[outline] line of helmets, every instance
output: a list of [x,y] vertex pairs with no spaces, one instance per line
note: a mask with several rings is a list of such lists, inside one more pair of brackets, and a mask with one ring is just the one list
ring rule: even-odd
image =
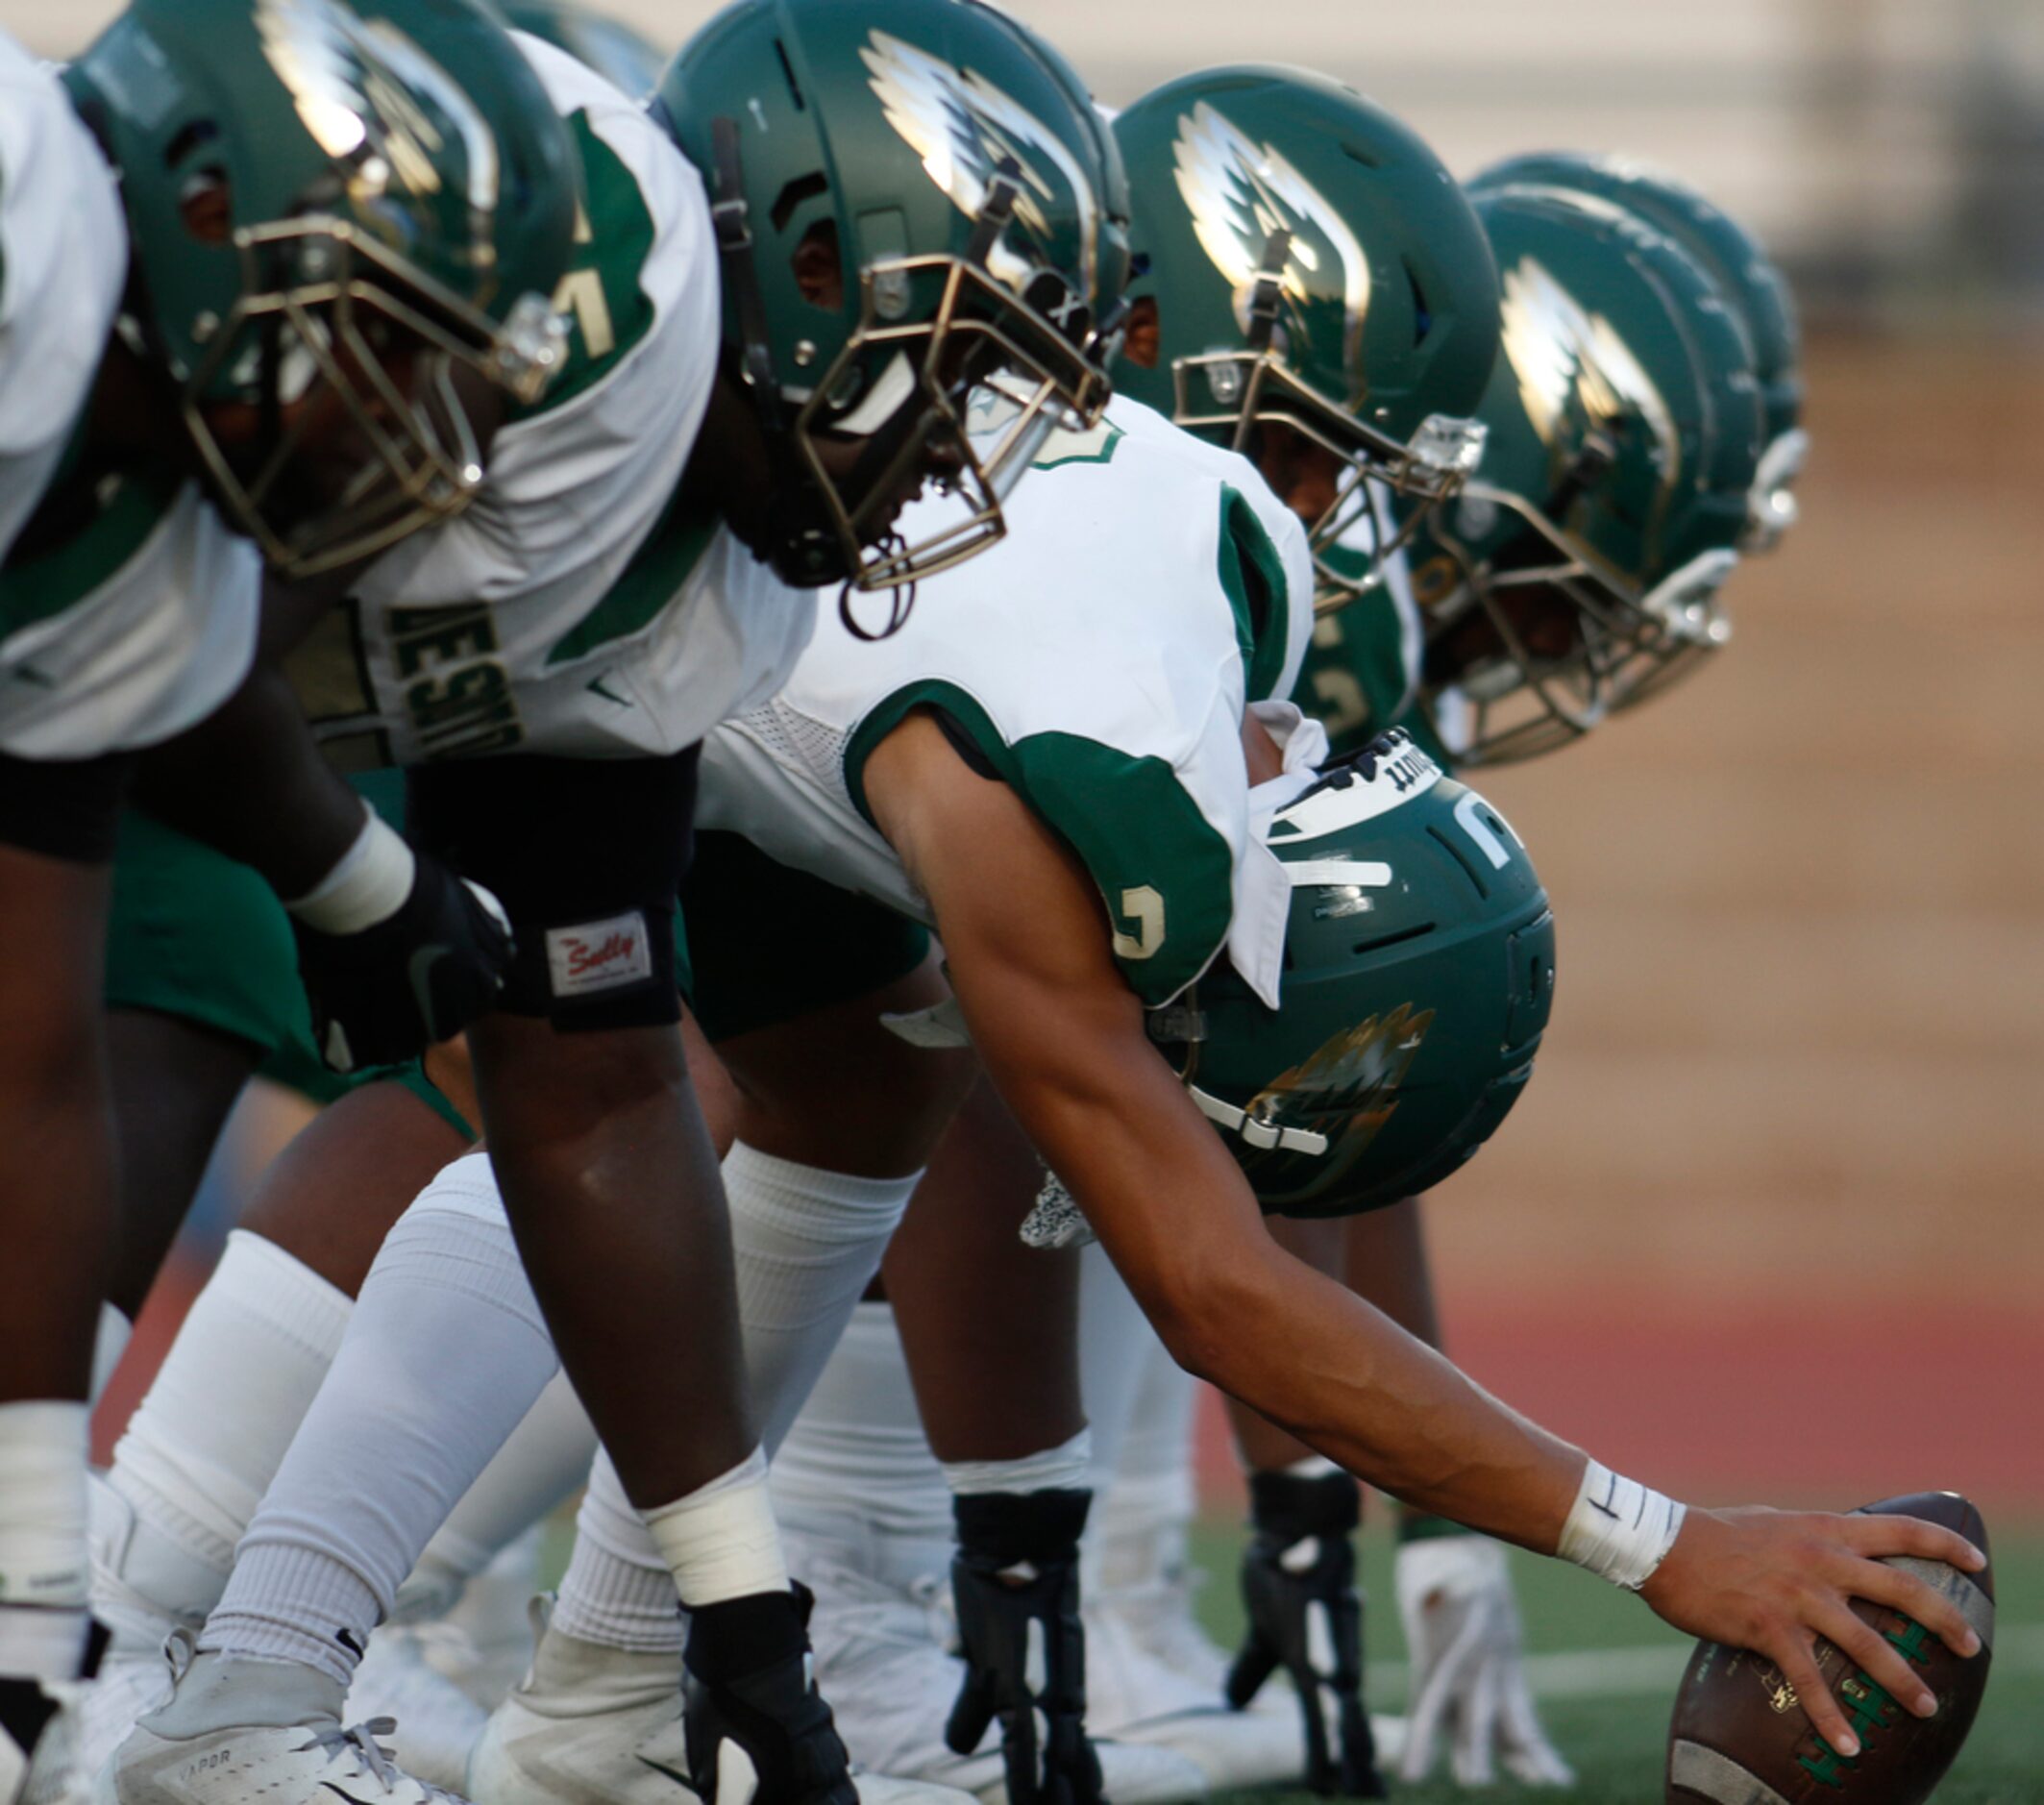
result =
[[[1221,962],[1152,1027],[1244,1165],[1267,1209],[1344,1214],[1409,1196],[1460,1166],[1493,1130],[1523,1088],[1552,1002],[1555,935],[1545,894],[1509,824],[1449,773],[1551,752],[1694,671],[1730,638],[1723,588],[1741,557],[1772,550],[1792,521],[1805,449],[1794,309],[1780,272],[1749,233],[1679,180],[1632,161],[1565,152],[1514,157],[1460,184],[1416,133],[1350,87],[1298,68],[1238,64],[1181,77],[1110,114],[1042,37],[981,0],[739,0],[669,60],[620,21],[555,0],[502,0],[503,19],[578,56],[652,108],[704,176],[719,229],[726,344],[781,462],[762,551],[793,581],[900,595],[999,536],[1001,498],[1057,433],[1096,429],[1111,388],[1254,460],[1310,529],[1318,586],[1298,700],[1326,724],[1336,755],[1323,780],[1272,824],[1271,850],[1297,869],[1281,1010],[1268,1011]],[[558,358],[506,278],[480,311],[454,269],[411,284],[448,341],[502,377]],[[191,395],[243,372],[215,311],[169,284],[155,327]],[[955,516],[915,545],[884,528],[943,431]],[[120,87],[137,74],[86,57],[73,78],[111,139],[135,123]],[[422,508],[477,476],[456,441],[412,457],[409,495]],[[431,231],[369,218],[357,241],[389,262]],[[116,160],[175,174],[185,145]],[[359,532],[300,561],[309,570],[361,549]],[[832,437],[865,446],[851,468],[825,454]],[[1328,883],[1334,861],[1391,880]],[[154,260],[131,191],[140,263],[154,281]],[[820,289],[813,269],[821,246],[840,279]],[[246,495],[245,523],[262,538],[260,495]]]

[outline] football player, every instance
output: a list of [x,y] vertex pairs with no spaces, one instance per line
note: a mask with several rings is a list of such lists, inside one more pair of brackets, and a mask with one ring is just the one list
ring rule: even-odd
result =
[[[1690,189],[1636,166],[1550,154],[1503,163],[1471,183],[1504,269],[1505,350],[1482,410],[1490,437],[1482,476],[1418,542],[1413,586],[1390,585],[1399,607],[1344,607],[1319,621],[1299,697],[1346,744],[1396,714],[1438,749],[1443,729],[1465,763],[1521,756],[1575,739],[1602,717],[1656,692],[1728,638],[1720,590],[1738,554],[1767,550],[1794,512],[1785,484],[1802,458],[1793,313],[1780,276],[1752,238]],[[1564,1785],[1568,1771],[1539,1731],[1520,1668],[1518,1618],[1496,1545],[1410,1514],[1402,1519],[1396,1587],[1415,1661],[1401,1773],[1422,1779],[1447,1739],[1457,1779],[1481,1785],[1502,1761],[1519,1779]],[[1190,1389],[1155,1353],[1119,1393],[1131,1416],[1121,1485],[1109,1492],[1101,1518],[1114,1587],[1095,1595],[1121,1636],[1213,1691],[1227,1664],[1194,1628],[1182,1554],[1190,1513]],[[1262,1605],[1255,1658],[1282,1646],[1303,1701],[1349,1690],[1312,1680],[1302,1640],[1308,1609],[1345,1619],[1354,1609],[1343,1524],[1355,1516],[1354,1491],[1323,1472],[1285,1471],[1307,1451],[1239,1410],[1234,1413],[1260,1521],[1244,1585]],[[1427,1341],[1439,1337],[1417,1202],[1403,1202],[1334,1235],[1300,1228],[1291,1243]],[[1757,463],[1745,390],[1749,367],[1759,383],[1764,446]],[[1310,1533],[1323,1555],[1290,1571],[1282,1557]],[[1609,217],[1613,200],[1635,218],[1630,229]],[[1246,1692],[1255,1670],[1245,1663],[1234,1686]]]
[[[261,573],[304,578],[358,561],[463,508],[474,491],[478,420],[542,391],[556,351],[546,296],[567,260],[576,175],[572,149],[497,28],[478,13],[402,1],[377,8],[137,2],[61,81],[0,38],[0,907],[11,933],[1,984],[11,1011],[0,1087],[8,1226],[18,1253],[0,1386],[0,1795],[14,1795],[52,1707],[42,1683],[75,1675],[86,1647],[84,1496],[86,1403],[114,1191],[98,997],[113,822],[135,772],[180,795],[168,747],[241,709],[252,689]],[[506,943],[481,902],[439,867],[411,860],[371,900],[350,890],[361,823],[351,798],[321,772],[302,720],[290,716],[241,741],[254,761],[207,802],[227,834],[265,838],[281,893],[295,898],[309,954],[359,961],[366,981],[399,982],[410,1029],[456,1026],[495,990]]]
[[[800,1617],[781,1571],[740,1400],[717,1182],[699,1161],[674,1023],[672,894],[685,853],[695,741],[724,708],[761,690],[809,625],[786,582],[891,593],[997,539],[1001,497],[1053,421],[1087,416],[1103,391],[1090,320],[1121,284],[1118,166],[1063,64],[998,13],[959,0],[905,0],[855,29],[833,9],[797,4],[734,7],[699,42],[714,104],[751,84],[743,116],[697,111],[677,82],[664,119],[703,160],[701,179],[615,90],[546,46],[525,46],[593,168],[582,255],[557,298],[578,320],[580,352],[540,412],[499,433],[491,486],[457,525],[376,564],[300,663],[329,746],[408,767],[412,829],[495,879],[522,944],[500,1008],[472,1036],[485,1115],[580,1395],[614,1433],[640,1496],[657,1500],[697,1614],[698,1668],[718,1683],[771,1672],[746,1721],[761,1767],[802,1763],[818,1796],[841,1793],[842,1752],[801,1672]],[[381,1613],[351,1590],[345,1551],[301,1545],[246,1561],[191,1676],[120,1782],[145,1790],[226,1737],[276,1763],[275,1783],[294,1786],[314,1765],[278,1723],[343,1685],[355,1658],[347,1641],[280,1634],[260,1600],[292,1570],[318,1570],[331,1606],[366,1626]],[[1026,197],[1014,159],[930,158],[923,132],[990,110],[1037,172]],[[1008,404],[1003,433],[970,444],[958,423],[964,395],[997,373]],[[948,489],[915,542],[894,532],[896,511],[933,471]],[[218,1552],[171,1499],[161,1513],[188,1570]],[[722,258],[729,353],[719,364],[715,258]],[[721,253],[701,181],[720,193]],[[458,1465],[472,1449],[444,1444],[431,1457]],[[383,1051],[349,1030],[357,1063]]]

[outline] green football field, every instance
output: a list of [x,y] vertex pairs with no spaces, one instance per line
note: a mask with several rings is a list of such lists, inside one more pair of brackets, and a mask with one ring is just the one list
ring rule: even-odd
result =
[[[1535,1790],[1505,1782],[1478,1795],[1440,1782],[1393,1791],[1408,1805],[1469,1805],[1473,1798],[1583,1801],[1583,1805],[1655,1805],[1662,1797],[1662,1769],[1670,1704],[1689,1645],[1638,1603],[1584,1572],[1552,1561],[1515,1555],[1515,1573],[1543,1721],[1580,1778],[1574,1790]],[[1975,1732],[1936,1798],[1939,1805],[2037,1805],[2044,1800],[2044,1523],[2021,1532],[1997,1529],[1993,1549],[1999,1609],[1993,1674]],[[1372,1710],[1397,1711],[1404,1694],[1403,1651],[1391,1584],[1391,1547],[1387,1536],[1370,1532],[1364,1541],[1366,1584],[1374,1606],[1367,1620]],[[1242,1620],[1233,1584],[1237,1530],[1215,1524],[1198,1539],[1197,1559],[1210,1576],[1199,1594],[1202,1616],[1225,1642]],[[1313,1795],[1237,1795],[1304,1805]]]

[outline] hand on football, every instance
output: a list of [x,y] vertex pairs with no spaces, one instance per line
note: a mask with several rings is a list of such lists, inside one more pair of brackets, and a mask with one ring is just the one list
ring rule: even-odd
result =
[[1971,1656],[1981,1644],[1957,1606],[1911,1574],[1883,1563],[1887,1556],[1914,1556],[1976,1572],[1985,1564],[1981,1551],[1953,1531],[1908,1517],[1784,1513],[1762,1508],[1712,1511],[1690,1508],[1673,1547],[1641,1590],[1646,1602],[1663,1619],[1691,1634],[1758,1652],[1776,1663],[1824,1741],[1842,1755],[1858,1754],[1859,1742],[1815,1663],[1813,1644],[1818,1636],[1832,1642],[1905,1708],[1920,1718],[1934,1715],[1937,1702],[1901,1652],[1850,1610],[1856,1596],[1887,1606],[1921,1623],[1959,1655]]
[[1474,1534],[1429,1537],[1399,1547],[1393,1577],[1412,1667],[1405,1740],[1399,1776],[1410,1784],[1426,1780],[1445,1738],[1455,1783],[1472,1788],[1493,1784],[1498,1761],[1517,1781],[1534,1786],[1571,1786],[1575,1774],[1540,1728],[1525,1671],[1520,1620],[1503,1545]]

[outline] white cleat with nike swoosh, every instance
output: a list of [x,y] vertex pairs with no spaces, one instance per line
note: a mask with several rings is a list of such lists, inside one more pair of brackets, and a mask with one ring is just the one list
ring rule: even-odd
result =
[[[494,1713],[470,1760],[467,1792],[477,1805],[698,1805],[699,1794],[690,1778],[681,1707],[681,1658],[678,1652],[653,1653],[623,1650],[580,1640],[550,1625],[541,1630],[531,1670]],[[853,1780],[862,1805],[973,1805],[968,1794],[946,1786],[862,1771],[854,1764]],[[747,1789],[744,1777],[721,1771],[717,1805],[742,1805]]]
[[382,1740],[392,1732],[389,1718],[344,1728],[339,1716],[344,1694],[338,1681],[297,1663],[246,1660],[201,1653],[181,1669],[171,1699],[140,1721],[97,1779],[99,1805],[466,1805],[455,1794],[415,1778],[399,1768]]

